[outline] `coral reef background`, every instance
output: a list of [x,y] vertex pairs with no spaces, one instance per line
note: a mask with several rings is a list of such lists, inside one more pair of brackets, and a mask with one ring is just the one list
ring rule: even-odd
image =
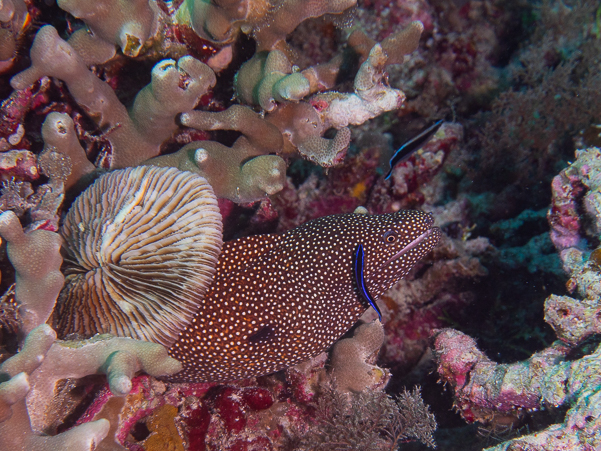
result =
[[[79,449],[180,450],[377,450],[381,449],[504,450],[601,449],[600,340],[601,124],[601,6],[593,0],[453,0],[264,1],[124,0],[5,0],[0,3],[0,210],[0,291],[0,435],[19,432],[22,442],[0,441],[0,449]],[[364,208],[372,215],[414,208],[430,212],[443,233],[440,244],[379,300],[383,327],[372,309],[328,352],[279,373],[227,383],[172,383],[163,378],[181,369],[159,344],[106,335],[80,336],[86,325],[57,338],[51,314],[67,273],[58,253],[66,215],[78,195],[103,173],[131,166],[139,174],[152,165],[194,172],[211,184],[223,222],[223,240],[290,230],[309,220]],[[393,151],[437,119],[445,121],[436,135],[385,178]],[[178,330],[158,342],[170,346]],[[64,358],[79,362],[76,368],[60,364]]]

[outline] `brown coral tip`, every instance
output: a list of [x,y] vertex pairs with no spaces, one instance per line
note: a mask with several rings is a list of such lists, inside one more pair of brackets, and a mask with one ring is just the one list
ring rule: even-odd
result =
[[101,177],[74,202],[65,219],[61,232],[65,242],[65,265],[66,283],[59,297],[54,314],[54,325],[60,337],[73,333],[89,336],[99,333],[108,333],[156,342],[170,347],[182,328],[189,322],[213,276],[222,244],[222,224],[216,198],[211,187],[203,177],[171,168],[144,166],[115,171]]

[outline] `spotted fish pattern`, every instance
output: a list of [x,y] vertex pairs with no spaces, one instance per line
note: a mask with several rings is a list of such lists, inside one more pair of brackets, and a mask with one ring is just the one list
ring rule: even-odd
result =
[[412,267],[437,244],[440,234],[430,214],[416,211],[400,211],[383,215],[351,214],[328,216],[311,221],[283,234],[260,235],[240,239],[225,243],[214,279],[197,314],[169,350],[170,355],[183,363],[184,369],[173,380],[196,382],[233,380],[271,373],[306,360],[326,350],[353,325],[370,305],[359,291],[353,271],[353,260],[358,244],[363,248],[363,284],[375,300],[410,271]]

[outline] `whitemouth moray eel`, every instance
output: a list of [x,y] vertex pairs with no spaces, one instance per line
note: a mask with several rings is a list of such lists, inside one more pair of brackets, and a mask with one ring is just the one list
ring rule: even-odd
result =
[[173,377],[176,381],[226,381],[271,373],[308,359],[326,350],[351,327],[371,304],[379,312],[375,300],[410,271],[414,265],[438,243],[440,230],[434,227],[431,215],[416,211],[400,211],[382,215],[350,214],[329,216],[313,220],[283,234],[261,235],[238,239],[224,244],[215,276],[193,321],[185,328],[169,351],[171,356],[183,362],[184,370]]

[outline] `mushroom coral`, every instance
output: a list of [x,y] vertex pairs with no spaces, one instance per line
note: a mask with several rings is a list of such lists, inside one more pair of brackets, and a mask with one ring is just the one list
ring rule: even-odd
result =
[[142,166],[112,172],[104,175],[76,199],[66,216],[61,232],[63,239],[65,286],[59,296],[53,317],[54,327],[61,338],[73,333],[88,336],[100,333],[107,333],[155,342],[170,347],[183,327],[189,323],[213,276],[222,244],[222,223],[217,201],[212,189],[205,179],[195,174],[172,168]]

